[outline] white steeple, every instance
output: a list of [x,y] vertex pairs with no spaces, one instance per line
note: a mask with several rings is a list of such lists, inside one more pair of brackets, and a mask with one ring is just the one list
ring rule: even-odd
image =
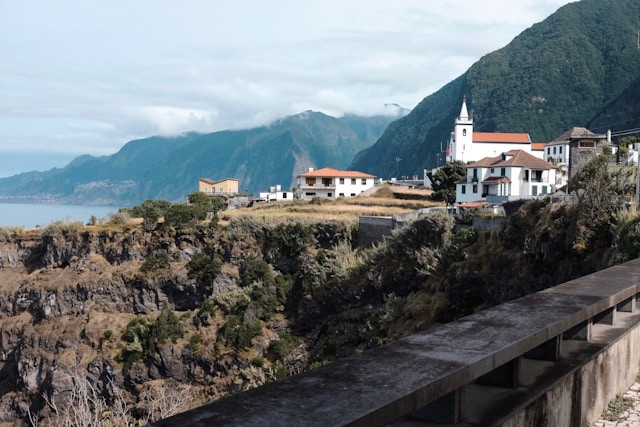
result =
[[472,124],[472,118],[470,118],[468,112],[466,102],[466,96],[464,96],[462,105],[460,113],[456,121],[456,124]]
[[449,155],[448,160],[463,160],[461,161],[471,160],[464,153],[471,149],[471,145],[473,140],[473,119],[469,116],[466,103],[466,96],[464,96],[462,105],[459,116],[457,117],[449,145]]

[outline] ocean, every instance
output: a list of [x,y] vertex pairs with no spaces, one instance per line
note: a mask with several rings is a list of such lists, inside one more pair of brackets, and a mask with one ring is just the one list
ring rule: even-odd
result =
[[107,218],[110,212],[117,212],[119,208],[112,206],[95,206],[73,205],[39,204],[5,203],[0,203],[0,226],[14,225],[28,228],[32,228],[38,225],[45,226],[57,220],[70,221],[75,221],[79,220],[87,223],[92,216],[99,218]]

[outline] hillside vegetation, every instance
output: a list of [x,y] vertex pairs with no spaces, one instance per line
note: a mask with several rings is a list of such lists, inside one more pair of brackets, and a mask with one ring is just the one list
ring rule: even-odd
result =
[[371,147],[358,154],[350,168],[364,170],[381,177],[396,176],[396,157],[400,157],[400,175],[420,174],[424,168],[435,168],[440,147],[446,145],[464,95],[472,113],[475,131],[528,132],[533,141],[548,142],[574,126],[593,126],[593,130],[604,133],[608,129],[615,131],[634,126],[640,121],[640,111],[632,94],[637,93],[640,59],[637,44],[640,10],[640,3],[634,0],[583,0],[565,6],[543,21],[524,31],[505,47],[484,56],[465,73],[422,101],[410,114],[390,124],[380,139]]

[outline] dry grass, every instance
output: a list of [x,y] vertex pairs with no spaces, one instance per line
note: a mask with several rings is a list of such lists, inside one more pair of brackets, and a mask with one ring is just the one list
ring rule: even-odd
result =
[[[277,222],[284,220],[313,221],[324,220],[337,220],[352,223],[357,222],[360,216],[390,216],[432,206],[441,206],[441,204],[427,199],[431,193],[431,190],[417,189],[410,189],[406,187],[392,186],[384,186],[370,196],[361,196],[350,198],[343,198],[323,200],[319,203],[313,203],[308,200],[304,200],[284,202],[272,202],[259,204],[252,207],[223,212],[222,219],[225,223],[235,217],[245,215],[257,217],[266,221]],[[425,199],[400,199],[395,197],[395,193],[416,195]]]

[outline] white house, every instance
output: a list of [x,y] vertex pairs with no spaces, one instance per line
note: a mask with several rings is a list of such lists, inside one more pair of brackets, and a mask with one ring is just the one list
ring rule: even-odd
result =
[[463,101],[460,113],[455,123],[447,149],[446,160],[451,161],[459,160],[464,162],[477,161],[483,158],[493,156],[512,150],[522,150],[542,160],[544,143],[533,143],[528,133],[475,132],[473,129],[473,121],[468,112],[465,98]]
[[490,203],[501,203],[505,201],[526,198],[531,198],[555,192],[556,167],[553,165],[522,150],[511,150],[494,157],[487,157],[466,166],[467,174],[466,178],[456,183],[456,202],[465,203],[485,200]]
[[353,197],[358,195],[365,191],[374,187],[375,176],[357,171],[344,171],[331,168],[324,168],[317,170],[309,167],[309,171],[297,176],[297,190],[298,198],[303,199],[307,197],[321,197],[325,198],[346,197]]
[[283,191],[280,184],[275,186],[271,186],[268,192],[260,192],[259,197],[268,201],[288,201],[293,200],[293,192],[289,191]]

